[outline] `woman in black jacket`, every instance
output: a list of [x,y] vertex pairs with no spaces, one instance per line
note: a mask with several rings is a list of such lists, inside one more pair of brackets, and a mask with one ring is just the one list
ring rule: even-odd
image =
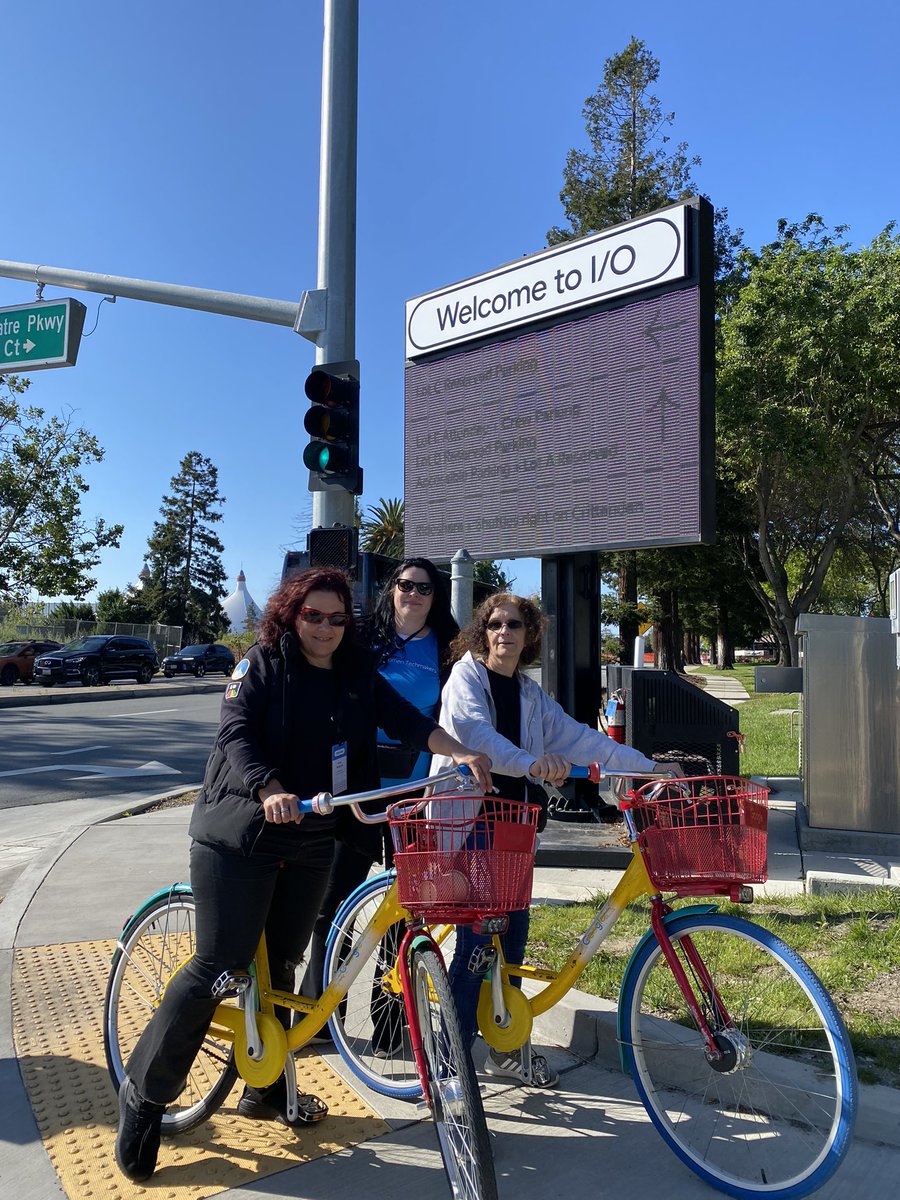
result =
[[[349,582],[339,570],[311,569],[282,583],[272,596],[260,622],[258,642],[235,669],[225,692],[219,729],[191,821],[191,880],[196,907],[196,953],[175,976],[129,1059],[119,1097],[120,1119],[115,1155],[121,1171],[135,1183],[148,1179],[155,1169],[164,1107],[178,1096],[216,1008],[212,986],[222,974],[247,970],[265,928],[273,987],[292,991],[296,967],[308,942],[330,873],[339,816],[300,815],[297,802],[318,792],[355,792],[377,787],[376,730],[381,725],[415,746],[450,756],[472,768],[483,787],[491,785],[485,757],[471,753],[395,693],[377,672],[377,656],[355,644]],[[237,1108],[244,1116],[286,1120],[287,1097],[284,1077],[265,1091],[246,1088]],[[299,1096],[300,1121],[322,1120],[328,1110],[315,1096]]]
[[[436,567],[427,558],[405,558],[388,578],[372,615],[363,622],[359,639],[377,654],[378,671],[396,691],[425,716],[437,720],[441,689],[449,673],[448,650],[459,629],[452,615],[447,591]],[[327,940],[333,917],[343,901],[365,880],[376,861],[392,861],[389,839],[382,845],[384,826],[362,827],[347,813],[339,826],[338,841],[330,878],[315,925],[301,990],[305,996],[318,996],[321,992]],[[407,735],[395,736],[383,727],[378,730],[376,751],[381,787],[429,776],[430,755],[411,747]],[[402,1030],[400,1006],[379,990],[373,998],[374,1050],[385,1053],[395,1048]],[[327,1025],[312,1042],[325,1043],[332,1041]],[[392,953],[383,947],[391,963],[396,954],[396,937],[391,938]],[[361,828],[368,837],[360,838]]]

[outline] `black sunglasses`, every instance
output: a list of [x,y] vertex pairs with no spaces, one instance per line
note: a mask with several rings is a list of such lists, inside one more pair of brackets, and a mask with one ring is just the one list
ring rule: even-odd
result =
[[399,590],[406,594],[411,594],[414,590],[423,596],[428,596],[432,594],[433,590],[433,585],[429,582],[417,582],[409,579],[401,578],[396,579],[396,585]]
[[486,628],[494,632],[499,631],[505,626],[510,630],[516,631],[522,629],[524,625],[523,621],[519,619],[514,619],[502,621],[498,619],[492,619],[487,622]]
[[302,607],[300,611],[300,618],[303,622],[316,625],[326,622],[333,627],[345,627],[351,622],[351,615],[343,612],[327,614],[319,610],[308,607]]

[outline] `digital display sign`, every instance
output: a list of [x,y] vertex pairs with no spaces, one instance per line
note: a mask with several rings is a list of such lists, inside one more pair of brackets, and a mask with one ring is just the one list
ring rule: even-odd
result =
[[[553,322],[527,325],[407,362],[405,384],[405,473],[406,553],[447,561],[461,548],[477,559],[548,556],[577,551],[669,546],[714,541],[714,419],[711,278],[703,279],[694,249],[690,274],[678,283],[579,310]],[[698,221],[687,222],[689,234],[696,242]]]

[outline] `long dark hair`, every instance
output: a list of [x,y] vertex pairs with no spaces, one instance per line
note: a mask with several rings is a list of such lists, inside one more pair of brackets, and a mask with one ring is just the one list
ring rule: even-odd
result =
[[406,569],[417,568],[425,572],[432,584],[432,604],[426,622],[435,634],[438,646],[438,658],[441,666],[445,665],[450,644],[460,631],[452,613],[449,599],[443,577],[431,561],[421,557],[411,557],[403,560],[393,571],[380,595],[369,624],[369,639],[373,648],[385,649],[394,645],[396,637],[394,601],[394,589],[397,581]]
[[257,633],[258,641],[263,647],[276,649],[285,633],[294,634],[297,616],[310,593],[317,590],[335,594],[343,603],[345,611],[351,616],[340,644],[335,652],[336,659],[340,657],[355,640],[355,627],[353,618],[352,597],[348,578],[341,570],[334,568],[314,567],[292,576],[282,582],[269,598],[259,622]]
[[488,597],[474,612],[471,622],[455,639],[450,649],[451,661],[456,662],[469,650],[475,658],[485,658],[488,652],[487,625],[495,610],[502,606],[514,606],[519,609],[524,623],[525,641],[518,665],[527,666],[536,658],[540,650],[542,633],[546,620],[537,605],[529,599],[506,592],[499,592]]

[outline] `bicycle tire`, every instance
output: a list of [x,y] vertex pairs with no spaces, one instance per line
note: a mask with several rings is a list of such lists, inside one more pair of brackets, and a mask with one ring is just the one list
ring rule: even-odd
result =
[[[125,1063],[177,968],[194,953],[194,899],[187,889],[173,894],[165,893],[135,915],[123,931],[113,957],[104,1002],[104,1046],[108,1068],[117,1093],[125,1077]],[[209,1033],[193,1063],[181,1094],[165,1111],[161,1130],[167,1135],[184,1133],[199,1126],[221,1107],[238,1078],[231,1044]]]
[[410,974],[424,1053],[429,1102],[438,1137],[440,1151],[454,1200],[497,1200],[497,1187],[489,1134],[471,1054],[464,1041],[443,960],[431,942],[423,939],[423,943],[414,943],[410,953]]
[[[857,1087],[855,1062],[844,1023],[820,980],[797,953],[765,928],[740,918],[715,913],[669,918],[665,928],[686,970],[705,1018],[729,1056],[717,1071],[706,1060],[704,1043],[656,939],[651,937],[637,950],[623,982],[620,1000],[625,1059],[649,1116],[668,1145],[689,1168],[714,1187],[741,1200],[783,1200],[804,1196],[821,1186],[839,1166],[849,1147],[856,1115]],[[699,954],[733,1022],[727,1029],[684,955],[687,939]]]
[[[334,1043],[351,1071],[372,1090],[393,1098],[414,1100],[421,1096],[421,1087],[413,1055],[398,982],[392,988],[384,982],[385,975],[394,968],[404,923],[399,921],[385,937],[374,955],[370,955],[338,1008],[328,1021]],[[335,916],[327,939],[323,975],[323,992],[347,957],[357,951],[361,937],[393,882],[393,873],[383,873],[368,880],[349,896]],[[379,1043],[376,1021],[380,1021],[389,1036]],[[379,1007],[379,996],[383,996],[383,1005]],[[393,956],[384,953],[392,948]]]

